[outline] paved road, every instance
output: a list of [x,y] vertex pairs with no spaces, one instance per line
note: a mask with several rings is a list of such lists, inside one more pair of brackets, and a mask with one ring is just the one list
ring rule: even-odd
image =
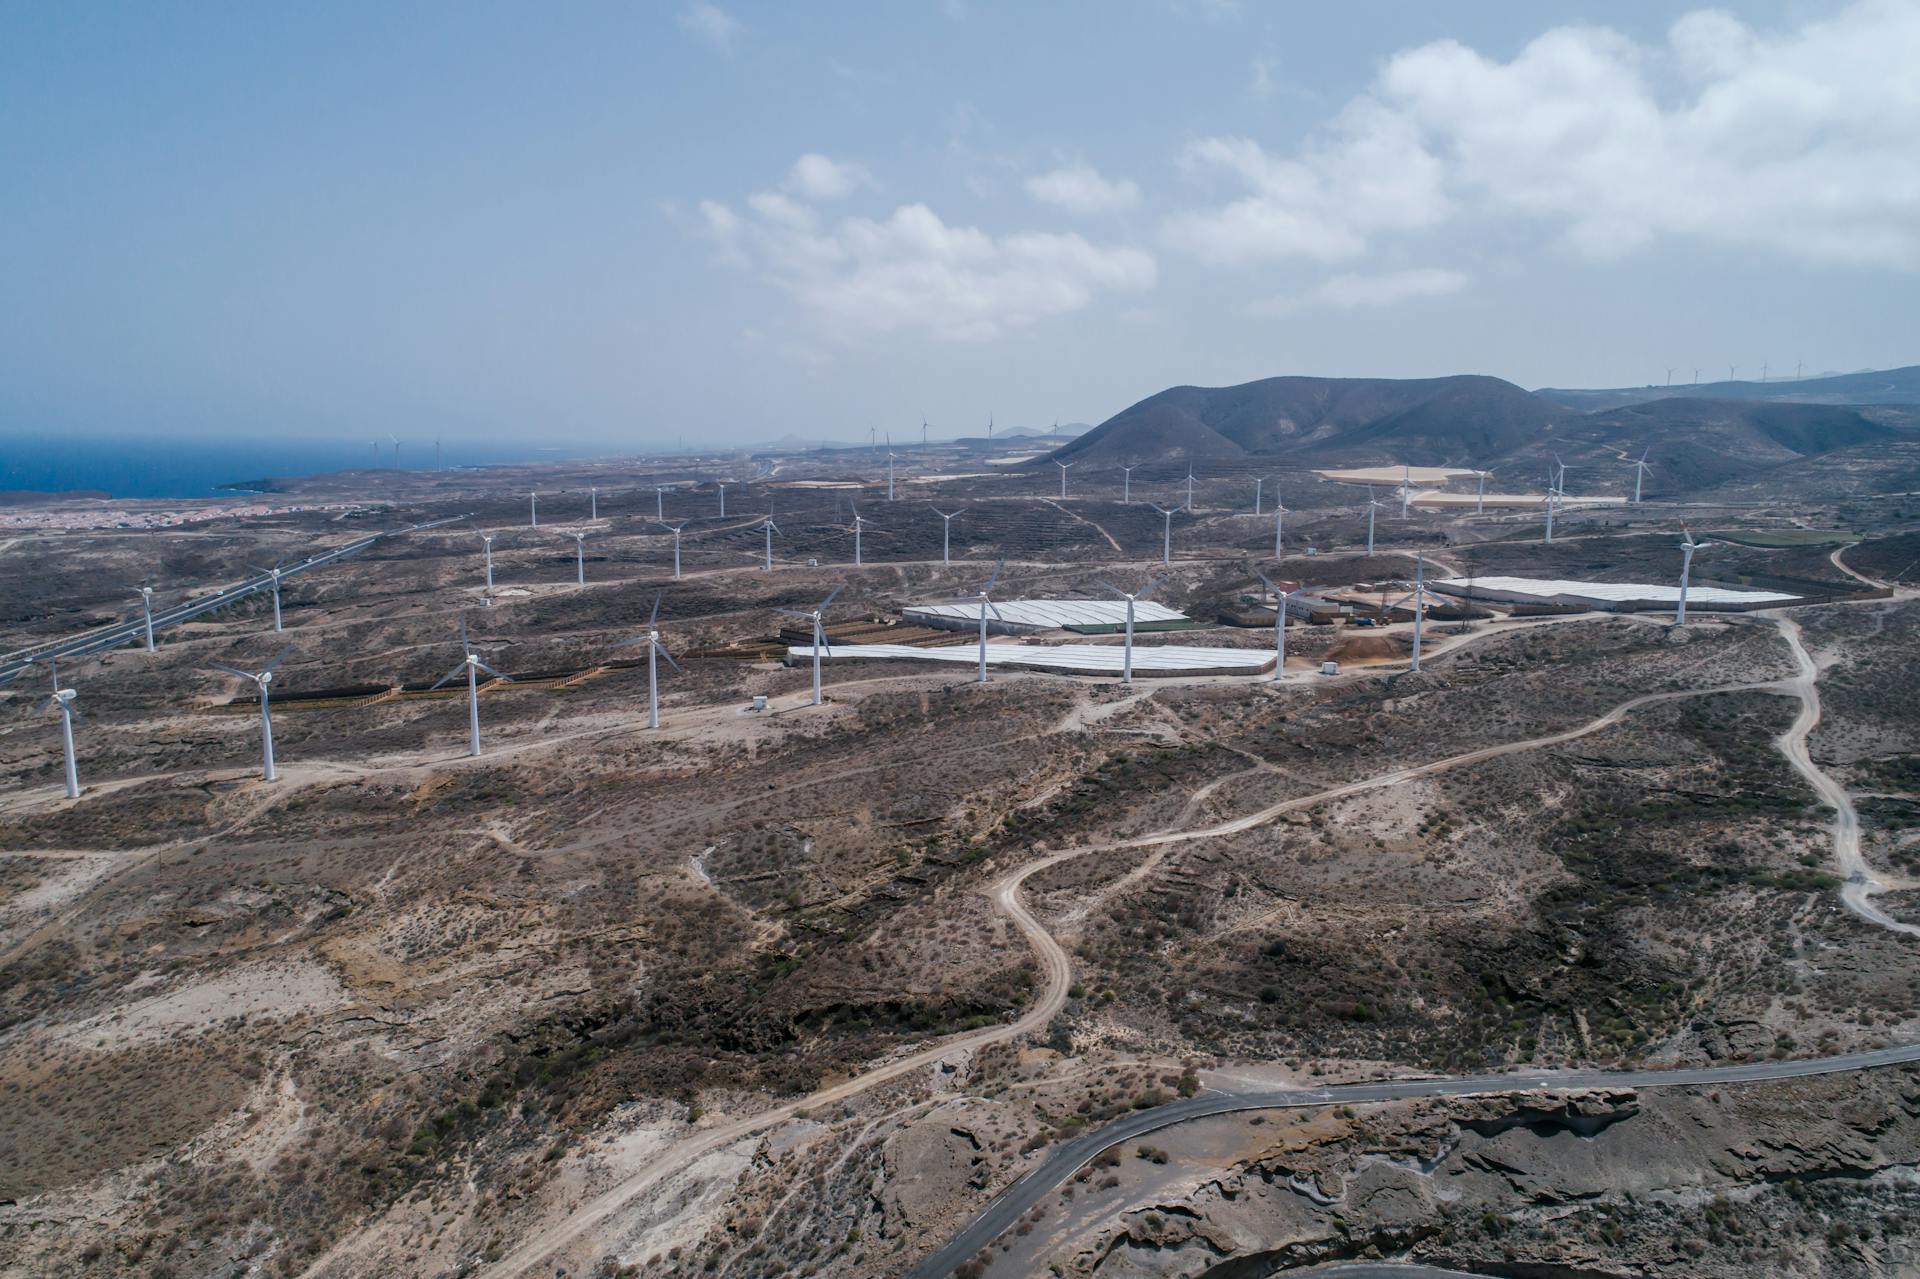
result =
[[[1044,1161],[999,1195],[954,1238],[908,1273],[907,1279],[939,1279],[986,1246],[1106,1148],[1185,1121],[1226,1113],[1437,1097],[1459,1097],[1540,1089],[1627,1088],[1721,1086],[1846,1072],[1920,1062],[1920,1043],[1814,1059],[1757,1062],[1710,1068],[1525,1072],[1340,1085],[1314,1090],[1236,1091],[1204,1094],[1146,1111],[1132,1113],[1055,1148]],[[1382,1271],[1398,1277],[1410,1273],[1405,1267]]]
[[[0,679],[12,674],[33,662],[81,655],[129,643],[144,643],[145,614],[141,613],[128,620],[74,636],[43,643],[0,656]],[[271,588],[271,574],[261,574],[207,594],[152,613],[155,632]],[[345,559],[387,538],[446,525],[468,517],[463,515],[374,534],[281,568],[280,575],[283,579]]]

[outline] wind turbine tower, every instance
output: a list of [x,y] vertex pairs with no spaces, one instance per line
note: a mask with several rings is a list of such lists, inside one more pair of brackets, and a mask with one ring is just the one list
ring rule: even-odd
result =
[[655,729],[659,727],[657,672],[657,657],[664,657],[675,670],[684,673],[669,651],[660,643],[657,621],[663,593],[657,592],[647,624],[648,630],[646,635],[614,645],[616,649],[637,646],[643,644],[648,645],[648,729]]
[[1275,627],[1276,659],[1272,683],[1283,683],[1286,654],[1285,621],[1288,610],[1288,600],[1295,598],[1307,598],[1309,588],[1302,586],[1290,591],[1284,591],[1263,573],[1259,573],[1260,580],[1275,597]]
[[895,455],[891,449],[890,432],[886,436],[887,450],[887,501],[892,503],[895,499]]
[[1151,504],[1154,509],[1162,514],[1164,518],[1163,533],[1163,566],[1170,566],[1170,540],[1171,518],[1175,512],[1173,509],[1161,508],[1156,504]]
[[485,585],[487,593],[491,595],[494,585],[492,548],[495,534],[481,534],[485,555]]
[[990,608],[997,619],[1001,616],[998,609],[991,603],[990,594],[1005,564],[1003,559],[996,567],[988,580],[977,593],[980,608],[979,617],[979,641],[977,682],[983,684],[987,682],[987,615]]
[[1374,495],[1374,491],[1370,485],[1368,491],[1368,512],[1367,555],[1370,559],[1374,555],[1375,543],[1375,527],[1377,512],[1382,506]]
[[576,575],[577,585],[585,586],[584,572],[584,540],[586,533],[577,531],[570,534],[576,542]]
[[1274,557],[1277,564],[1283,560],[1283,540],[1285,507],[1277,491],[1275,513],[1276,519],[1275,530]]
[[1135,603],[1145,598],[1164,578],[1152,578],[1135,592],[1127,592],[1103,580],[1101,586],[1126,600],[1125,626],[1124,631],[1122,684],[1131,687],[1133,668],[1132,658],[1135,626]]
[[269,568],[254,570],[268,576],[273,606],[273,628],[276,633],[283,632],[281,598],[281,583],[282,571],[279,564]]
[[844,588],[844,583],[836,588],[818,605],[808,613],[787,609],[776,610],[784,614],[809,620],[812,628],[812,706],[819,706],[822,702],[821,677],[821,659],[823,650],[829,651],[823,623],[824,612],[834,599]]
[[1264,477],[1256,477],[1255,482],[1256,486],[1255,497],[1255,508],[1253,513],[1257,516],[1262,513],[1262,489]]
[[1067,496],[1067,470],[1077,463],[1069,462],[1061,462],[1056,460],[1055,465],[1060,468],[1060,498],[1064,500]]
[[1690,532],[1683,526],[1684,539],[1680,546],[1682,554],[1682,566],[1679,584],[1679,593],[1674,624],[1676,627],[1685,625],[1691,563],[1694,553],[1711,543],[1695,541]]
[[850,502],[849,506],[852,513],[854,539],[855,561],[856,567],[863,565],[862,550],[862,533],[864,524],[870,522],[865,520],[858,512],[856,507]]
[[291,650],[289,647],[274,657],[259,672],[249,672],[239,668],[221,663],[213,663],[212,668],[254,683],[257,688],[260,702],[262,753],[262,780],[269,782],[277,780],[270,712],[270,687],[274,678],[273,671]]
[[463,673],[467,677],[469,710],[469,755],[477,757],[482,753],[477,694],[477,672],[484,671],[497,680],[508,683],[512,681],[483,662],[474,651],[469,641],[465,618],[463,612],[460,618],[459,636],[464,653],[462,662],[437,681],[429,691],[436,690]]
[[148,653],[156,652],[156,647],[152,619],[152,607],[153,589],[148,583],[135,588],[139,593],[143,603],[145,646]]
[[943,565],[950,565],[950,521],[963,512],[957,511],[951,514],[938,511],[937,508],[930,508],[943,519]]
[[1642,456],[1633,463],[1635,470],[1635,484],[1633,501],[1636,505],[1642,501],[1642,482],[1647,472],[1651,469],[1646,460],[1651,445],[1647,445],[1643,452]]
[[1410,673],[1417,673],[1420,668],[1424,614],[1428,605],[1428,592],[1424,585],[1424,555],[1416,555],[1416,578],[1413,592],[1396,603],[1394,607],[1411,601],[1414,613],[1414,625],[1410,669]]
[[530,527],[538,527],[537,506],[537,491],[530,491]]
[[671,529],[674,538],[673,555],[673,577],[676,581],[681,578],[681,532],[685,525],[685,520],[678,524],[665,526]]
[[1136,466],[1122,466],[1123,476],[1123,504],[1130,504],[1130,480],[1131,472]]
[[1185,510],[1191,513],[1193,509],[1194,474],[1190,465],[1186,480],[1186,493]]
[[764,555],[764,570],[770,572],[773,566],[772,555],[772,537],[779,531],[770,512],[763,524],[763,528],[765,540]]
[[73,688],[60,688],[56,664],[50,659],[48,663],[53,685],[50,694],[36,709],[37,714],[55,708],[61,716],[65,794],[68,799],[78,798],[80,791],[78,780],[74,739],[72,726],[75,719],[81,718],[76,705],[77,693]]
[[590,486],[590,520],[597,521],[597,486]]
[[717,482],[718,506],[718,518],[724,519],[726,514],[725,493],[726,486],[724,482]]

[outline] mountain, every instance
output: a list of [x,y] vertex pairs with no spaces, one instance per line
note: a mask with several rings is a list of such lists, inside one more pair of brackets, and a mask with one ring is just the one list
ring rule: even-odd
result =
[[1672,398],[1765,401],[1855,405],[1920,404],[1920,364],[1882,371],[1870,371],[1793,380],[1766,381],[1725,381],[1696,385],[1581,390],[1577,389],[1542,388],[1534,393],[1559,404],[1589,412]]
[[1420,464],[1482,461],[1503,456],[1578,413],[1488,375],[1460,375],[1428,379],[1352,379],[1285,376],[1223,388],[1175,387],[1140,401],[1052,453],[1052,459],[1127,461],[1175,456],[1196,460],[1286,455],[1316,462],[1377,459]]
[[1606,451],[1636,456],[1645,448],[1660,477],[1655,487],[1668,491],[1694,490],[1830,452],[1902,438],[1903,433],[1869,419],[1851,407],[1812,404],[1711,400],[1673,397],[1587,415],[1578,423],[1577,436]]

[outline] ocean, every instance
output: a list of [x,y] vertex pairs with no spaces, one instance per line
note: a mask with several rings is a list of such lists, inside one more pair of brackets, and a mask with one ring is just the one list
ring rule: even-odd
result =
[[[117,498],[191,498],[234,495],[226,486],[264,478],[308,475],[373,466],[374,450],[365,442],[256,438],[175,438],[144,436],[0,434],[0,491],[65,492],[79,490],[103,491]],[[449,467],[535,461],[602,455],[610,450],[602,448],[549,449],[446,442],[441,449],[441,466]],[[435,463],[432,441],[401,444],[398,464],[405,469],[428,469]],[[395,465],[393,445],[381,441],[378,466],[389,469]]]

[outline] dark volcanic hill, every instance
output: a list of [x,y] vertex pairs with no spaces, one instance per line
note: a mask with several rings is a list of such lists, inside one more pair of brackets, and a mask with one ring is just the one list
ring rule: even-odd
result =
[[1601,389],[1540,388],[1535,394],[1549,400],[1587,412],[1671,398],[1774,401],[1838,405],[1920,404],[1920,365],[1891,369],[1794,380],[1754,381],[1725,381],[1696,385]]
[[1669,398],[1588,415],[1580,424],[1580,434],[1595,443],[1637,455],[1640,448],[1652,447],[1650,456],[1661,476],[1655,487],[1668,490],[1698,489],[1826,453],[1900,438],[1902,433],[1868,419],[1851,407],[1812,404]]
[[1249,455],[1287,455],[1314,462],[1379,459],[1424,464],[1479,462],[1501,457],[1536,439],[1552,425],[1580,415],[1497,378],[1472,374],[1440,378],[1403,380],[1278,377],[1224,388],[1174,387],[1143,400],[1054,452],[1053,459],[1119,462],[1170,457],[1231,459]]

